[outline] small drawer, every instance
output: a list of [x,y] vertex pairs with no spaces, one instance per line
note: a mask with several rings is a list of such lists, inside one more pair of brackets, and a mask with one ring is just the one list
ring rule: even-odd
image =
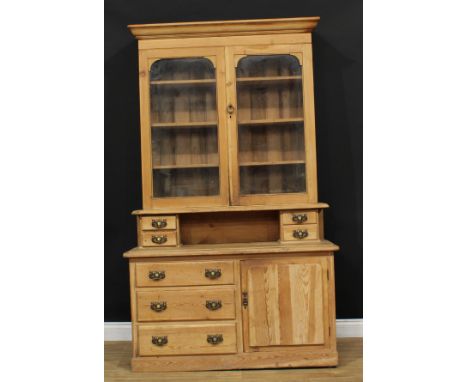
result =
[[227,287],[212,287],[204,289],[187,289],[179,290],[158,288],[157,290],[146,291],[137,291],[137,312],[139,321],[175,321],[235,319],[234,288],[232,285]]
[[140,262],[136,264],[136,283],[137,287],[181,286],[213,285],[234,284],[234,266],[233,261],[205,261],[187,262],[179,261],[181,262],[153,263]]
[[176,230],[176,216],[143,216],[140,221],[141,225],[141,230],[145,231],[164,230]]
[[283,226],[283,235],[282,240],[287,241],[301,241],[316,240],[319,238],[318,231],[318,224],[302,224],[300,225],[293,225]]
[[177,246],[177,235],[176,231],[170,231],[150,232],[146,231],[141,233],[142,246],[147,247],[171,246]]
[[225,323],[211,324],[207,323],[187,324],[147,324],[138,326],[139,352],[139,356],[187,355],[194,354],[224,354],[237,352],[236,333],[236,326],[235,322],[227,322]]
[[317,217],[317,212],[308,210],[310,211],[289,211],[281,213],[281,221],[283,225],[309,224],[313,223],[317,223],[318,218]]

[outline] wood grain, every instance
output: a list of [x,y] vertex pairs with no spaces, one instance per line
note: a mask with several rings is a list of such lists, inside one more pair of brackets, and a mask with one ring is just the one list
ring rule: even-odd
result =
[[[218,285],[233,284],[233,261],[208,261],[186,262],[140,262],[136,264],[136,287],[161,287],[165,286]],[[221,277],[214,279],[210,279],[205,276],[206,269],[219,269],[221,272]],[[150,279],[149,273],[155,271],[165,271],[165,278],[157,281]]]
[[271,242],[279,240],[279,222],[278,213],[274,211],[264,211],[260,212],[235,212],[219,214],[215,213],[193,214],[181,215],[181,239],[183,245],[233,243],[266,242]]
[[211,212],[243,211],[289,210],[312,209],[320,209],[329,208],[328,203],[295,203],[291,202],[283,205],[274,203],[265,205],[258,205],[238,206],[234,205],[226,206],[176,206],[169,208],[161,208],[149,209],[135,210],[131,213],[134,215],[152,215],[156,213],[162,214],[165,213],[188,213]]
[[[177,323],[155,324],[138,324],[139,348],[139,352],[140,356],[163,355],[210,354],[224,354],[237,352],[236,337],[236,327],[234,322],[194,323],[181,324]],[[167,336],[168,343],[163,346],[157,346],[152,343],[152,336]],[[215,345],[207,343],[207,335],[223,335],[223,341]]]
[[[179,288],[174,288],[168,289],[158,288],[154,290],[141,290],[137,291],[137,307],[138,321],[181,321],[235,319],[234,287],[212,287],[203,289],[199,287],[195,288],[192,287],[183,289]],[[158,312],[151,309],[151,303],[164,302],[167,307],[162,311]],[[211,310],[206,307],[207,301],[219,301],[222,307],[216,310]]]
[[[258,367],[273,367],[275,362],[279,357],[268,353],[270,365],[264,366],[269,361],[255,353],[248,353],[249,359],[244,358],[233,361],[222,355],[190,356],[169,357],[164,365],[174,362],[171,372],[159,372],[154,366],[152,372],[140,373],[132,372],[130,364],[131,354],[131,342],[104,342],[104,376],[106,382],[151,382],[155,381],[162,382],[204,382],[208,381],[289,382],[307,381],[320,382],[363,382],[363,338],[338,338],[339,365],[335,368],[299,368],[255,370],[234,370],[241,368],[240,363],[254,368],[252,359],[257,357]],[[198,366],[198,370],[218,368],[235,369],[228,371],[200,371],[192,372],[183,370],[193,370],[193,366]],[[279,365],[284,365],[294,357],[290,354],[285,356]],[[300,354],[302,360],[305,355]]]
[[286,225],[297,225],[298,223],[299,222],[293,220],[294,215],[306,215],[307,220],[302,224],[318,223],[317,222],[317,211],[303,210],[288,211],[290,210],[287,211],[282,211],[280,217],[281,215],[281,224]]
[[165,39],[173,37],[182,37],[231,36],[279,33],[309,33],[313,31],[318,23],[321,17],[301,17],[299,18],[288,18],[220,21],[198,22],[163,23],[155,24],[146,24],[128,25],[129,30],[138,39]]
[[[142,241],[141,245],[144,247],[168,247],[177,245],[177,235],[176,231],[164,230],[166,231],[159,231],[155,232],[143,231],[141,234]],[[166,241],[161,244],[155,243],[152,239],[156,237],[165,237],[167,241]]]
[[[148,231],[167,230],[172,230],[176,229],[176,216],[172,215],[157,215],[153,216],[145,216],[141,217],[141,228],[143,231],[150,230]],[[157,222],[158,221],[165,221],[166,225],[166,226],[162,228],[158,228],[154,226],[153,227],[153,222]]]
[[246,262],[247,291],[249,298],[248,316],[249,338],[249,346],[310,345],[323,344],[325,335],[322,309],[324,294],[322,286],[322,279],[323,269],[320,263],[286,264],[255,264],[255,261]]
[[[313,240],[319,240],[319,228],[317,224],[300,224],[298,225],[284,225],[282,231],[282,236],[281,240],[286,241],[306,242]],[[307,231],[307,237],[300,239],[295,237],[294,234],[295,231]]]
[[331,252],[338,251],[339,247],[331,242],[326,240],[307,241],[303,242],[294,239],[294,241],[272,242],[248,243],[203,244],[195,245],[186,245],[178,247],[142,248],[138,247],[130,250],[124,253],[124,257],[131,258],[169,258],[173,257],[175,259],[185,257],[192,260],[196,257],[198,259],[204,256],[209,257],[230,256],[235,255],[242,258],[254,257],[261,257],[266,254],[271,255],[285,255],[305,253],[309,256],[321,255],[324,252]]

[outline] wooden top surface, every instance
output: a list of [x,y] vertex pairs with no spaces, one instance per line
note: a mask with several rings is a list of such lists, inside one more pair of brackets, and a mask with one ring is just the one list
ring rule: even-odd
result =
[[218,206],[196,207],[189,207],[183,206],[141,210],[136,210],[131,213],[134,215],[146,215],[169,214],[189,213],[212,212],[228,212],[251,211],[286,210],[324,209],[330,206],[326,203],[295,203],[297,204],[281,205],[260,205],[238,206]]
[[331,242],[326,240],[321,241],[293,243],[268,242],[248,243],[241,243],[194,245],[185,245],[177,247],[142,248],[138,247],[134,248],[124,253],[124,257],[128,258],[169,257],[195,256],[208,255],[232,255],[247,254],[252,255],[270,253],[292,253],[315,252],[331,252],[338,251],[339,247]]
[[130,32],[138,39],[155,39],[217,36],[251,35],[260,34],[291,33],[309,33],[313,31],[317,25],[321,17],[301,17],[297,18],[260,19],[246,20],[207,21],[199,22],[189,22],[146,24],[138,24],[128,25]]

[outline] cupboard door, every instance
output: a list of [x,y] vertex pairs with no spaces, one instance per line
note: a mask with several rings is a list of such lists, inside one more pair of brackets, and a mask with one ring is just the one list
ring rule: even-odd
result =
[[228,82],[233,84],[230,90],[227,111],[231,140],[237,147],[232,150],[233,199],[235,203],[243,204],[285,203],[315,201],[315,163],[314,142],[309,140],[314,133],[313,122],[313,104],[312,93],[304,88],[312,86],[310,54],[311,45],[273,46],[269,49],[259,49],[244,47],[232,48],[230,57],[232,68]]
[[307,258],[296,260],[255,260],[243,262],[242,276],[243,290],[248,300],[248,305],[244,312],[244,332],[247,347],[257,347],[303,345],[325,345],[328,318],[326,298],[327,294],[326,275],[327,266],[324,258]]
[[223,70],[218,70],[224,66],[223,49],[156,50],[143,53],[149,80],[143,84],[142,101],[144,113],[147,118],[142,118],[142,139],[144,168],[143,179],[145,208],[178,205],[227,205],[227,155],[221,152],[226,143],[225,119],[218,118],[218,111],[221,106],[224,110],[225,100]]

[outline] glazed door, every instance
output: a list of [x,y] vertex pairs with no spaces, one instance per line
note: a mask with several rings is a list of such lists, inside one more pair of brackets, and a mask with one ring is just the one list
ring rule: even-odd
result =
[[219,111],[225,112],[224,48],[190,48],[188,49],[159,49],[140,52],[140,79],[141,105],[143,183],[144,208],[179,206],[207,206],[228,204],[228,177],[227,156],[225,147],[227,143],[226,130],[226,118],[219,118]]
[[242,261],[242,283],[244,298],[248,299],[247,307],[243,307],[244,343],[246,348],[252,348],[261,347],[266,349],[273,346],[310,345],[325,345],[328,333],[327,264],[325,257],[311,257],[307,258],[272,260],[254,260]]
[[315,138],[311,51],[311,45],[297,45],[260,47],[240,47],[228,48],[228,76],[227,80],[228,90],[227,108],[231,150],[231,198],[233,204],[247,205],[252,204],[276,204],[310,202],[317,202],[316,185]]

